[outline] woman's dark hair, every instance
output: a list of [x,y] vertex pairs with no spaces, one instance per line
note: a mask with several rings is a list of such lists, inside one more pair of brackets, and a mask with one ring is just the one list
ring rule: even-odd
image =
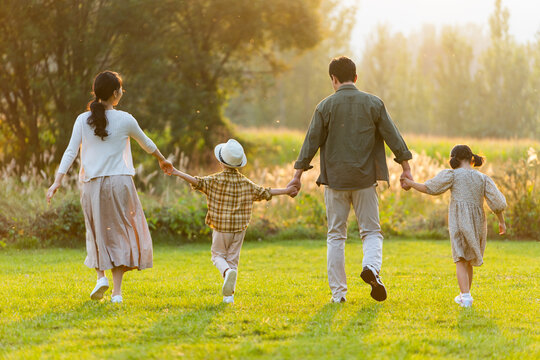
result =
[[482,165],[484,161],[483,157],[476,154],[473,154],[471,149],[466,145],[456,145],[451,151],[451,157],[449,162],[451,167],[454,169],[458,168],[463,160],[469,161],[469,162],[473,163],[474,167],[478,167]]
[[105,71],[98,74],[94,79],[93,88],[94,99],[88,105],[88,110],[92,111],[88,119],[88,124],[94,128],[94,134],[103,140],[109,134],[106,130],[107,123],[107,119],[105,115],[105,107],[99,100],[108,100],[113,95],[115,91],[120,89],[122,85],[122,79],[118,73],[110,71]]
[[342,83],[350,81],[354,81],[356,74],[356,68],[355,64],[352,60],[344,56],[332,59],[331,63],[329,65],[329,73],[330,77],[334,76],[338,79],[340,83]]

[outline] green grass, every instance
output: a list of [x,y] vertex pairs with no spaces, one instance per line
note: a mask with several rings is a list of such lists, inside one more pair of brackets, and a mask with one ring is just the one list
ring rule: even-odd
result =
[[426,358],[473,359],[531,359],[540,357],[539,302],[540,247],[535,242],[488,242],[484,266],[478,268],[473,285],[474,305],[472,309],[461,309],[452,301],[458,291],[448,241],[386,240],[384,248],[383,279],[387,285],[389,297],[383,304],[369,298],[369,287],[359,279],[362,249],[359,241],[351,240],[346,247],[349,289],[348,302],[344,304],[330,304],[325,265],[326,250],[325,241],[262,242],[246,243],[243,249],[235,305],[225,306],[221,303],[219,275],[209,260],[209,243],[171,247],[162,246],[155,249],[155,268],[148,270],[128,273],[124,281],[124,304],[118,305],[106,301],[92,302],[88,295],[94,284],[96,274],[82,264],[85,254],[83,249],[11,250],[0,252],[0,279],[3,295],[0,299],[0,356],[9,359],[55,358],[114,359],[156,358],[215,359],[309,359],[313,358],[336,359],[422,359]]

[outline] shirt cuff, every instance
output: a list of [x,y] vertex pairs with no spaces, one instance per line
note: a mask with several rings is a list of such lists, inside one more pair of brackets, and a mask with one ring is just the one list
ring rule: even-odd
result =
[[201,191],[203,184],[203,180],[198,176],[194,176],[195,179],[197,179],[197,184],[195,185],[191,184],[192,189],[194,190]]
[[394,161],[400,164],[404,161],[411,160],[412,158],[412,153],[408,150],[404,151],[401,151],[396,154],[395,155]]
[[272,189],[270,188],[265,188],[263,195],[263,198],[267,201],[271,200],[273,195],[272,195],[270,191]]
[[303,161],[297,160],[294,165],[294,169],[300,169],[306,171],[313,168],[314,167],[305,161]]

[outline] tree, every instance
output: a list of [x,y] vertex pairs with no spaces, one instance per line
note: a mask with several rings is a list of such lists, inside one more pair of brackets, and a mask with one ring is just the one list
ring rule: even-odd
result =
[[443,130],[446,134],[454,136],[462,135],[467,133],[470,126],[472,106],[471,102],[473,98],[471,69],[473,58],[472,48],[467,41],[459,33],[457,29],[448,27],[443,29],[441,37],[441,49],[438,53],[436,61],[436,71],[434,75],[435,90],[433,96],[435,120],[444,126]]
[[410,90],[412,86],[412,64],[411,55],[408,48],[407,39],[401,34],[392,35],[387,26],[378,26],[373,40],[368,44],[361,63],[360,72],[362,76],[360,86],[362,89],[379,97],[383,100],[392,117],[400,127],[409,129],[412,124],[411,109],[412,99]]
[[[186,1],[170,0],[169,4],[170,12],[164,30],[165,38],[175,40],[163,44],[163,59],[158,60],[162,67],[162,76],[175,85],[168,97],[154,103],[155,112],[160,114],[160,122],[169,126],[177,140],[176,145],[189,154],[196,154],[213,147],[216,141],[226,140],[230,131],[223,115],[223,108],[230,94],[245,83],[258,69],[252,67],[254,58],[265,60],[258,65],[266,71],[279,70],[279,62],[276,55],[279,51],[310,48],[320,40],[318,6],[318,0],[277,0],[273,1],[233,0],[214,0]],[[169,103],[179,110],[175,113],[161,111],[155,107],[164,105],[162,109],[167,109]]]
[[38,157],[37,165],[42,168],[41,151],[55,145],[57,162],[67,144],[76,115],[83,111],[90,98],[92,78],[100,71],[111,69],[126,75],[126,87],[129,92],[122,104],[137,116],[142,115],[141,124],[157,130],[169,129],[176,145],[188,154],[209,151],[218,139],[222,140],[229,132],[222,111],[229,92],[241,85],[250,74],[249,60],[255,57],[264,57],[269,68],[275,65],[275,49],[309,48],[319,41],[318,0],[198,0],[165,0],[158,3],[148,0],[128,0],[120,2],[109,0],[0,0],[0,131],[9,143],[5,150],[16,159],[21,169],[33,155]]
[[[20,169],[28,164],[30,157],[34,157],[38,167],[42,166],[42,150],[52,145],[56,147],[55,160],[59,159],[68,142],[75,117],[84,110],[91,90],[92,79],[96,73],[118,63],[115,59],[115,44],[121,36],[128,32],[134,19],[134,2],[126,1],[121,4],[111,1],[59,0],[39,1],[4,1],[0,15],[1,29],[0,40],[2,55],[0,78],[2,95],[0,99],[1,129],[8,140],[12,138],[15,145],[6,150],[14,155]],[[123,16],[116,16],[121,9]]]
[[[323,0],[320,6],[324,24],[328,24],[321,31],[322,40],[315,47],[303,51],[296,49],[284,51],[280,51],[276,54],[282,71],[278,73],[272,72],[260,72],[254,75],[251,82],[232,98],[227,110],[226,114],[239,124],[252,126],[269,125],[304,129],[309,123],[313,110],[317,103],[332,92],[331,82],[328,73],[328,65],[332,58],[337,56],[351,54],[350,41],[350,34],[354,25],[355,7],[343,6],[338,0]],[[255,59],[256,67],[261,68],[260,63],[265,60]]]
[[471,129],[478,135],[498,137],[527,136],[531,131],[530,115],[525,111],[530,94],[527,86],[530,69],[526,56],[524,46],[517,45],[509,33],[509,13],[507,9],[502,7],[501,0],[496,0],[495,9],[489,20],[491,40],[490,47],[481,55],[480,67],[476,77],[478,88],[476,109],[474,118],[471,122]]

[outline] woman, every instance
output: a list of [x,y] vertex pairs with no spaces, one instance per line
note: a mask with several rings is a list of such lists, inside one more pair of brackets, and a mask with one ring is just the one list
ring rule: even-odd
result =
[[48,190],[46,199],[49,203],[59,187],[64,176],[68,172],[81,147],[81,166],[79,178],[82,183],[81,202],[85,220],[87,257],[84,264],[97,271],[97,284],[90,296],[95,300],[102,299],[109,285],[104,271],[111,269],[113,278],[113,290],[111,300],[114,304],[122,302],[121,289],[122,278],[125,271],[136,269],[140,270],[152,267],[152,242],[147,223],[132,178],[135,173],[133,165],[129,138],[134,138],[143,149],[158,159],[161,169],[170,176],[173,168],[171,163],[165,159],[151,139],[146,136],[133,116],[128,113],[114,109],[123,95],[122,80],[117,72],[105,71],[96,76],[93,86],[94,99],[89,105],[89,110],[77,117],[69,144],[63,156],[53,185]]

